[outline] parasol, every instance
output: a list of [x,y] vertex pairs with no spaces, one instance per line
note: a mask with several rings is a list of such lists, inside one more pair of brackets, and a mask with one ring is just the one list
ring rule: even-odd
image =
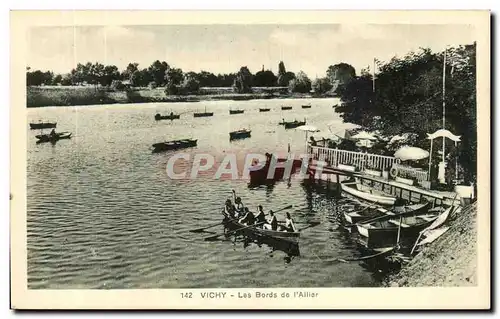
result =
[[317,132],[321,131],[316,127],[311,125],[303,125],[296,128],[297,130],[301,130],[306,132],[305,142],[306,144],[306,150],[307,148],[307,141],[308,133],[310,132],[315,133],[313,132]]
[[407,146],[400,148],[394,155],[394,157],[401,159],[402,161],[411,160],[420,160],[429,157],[429,152],[427,152],[427,151],[417,147],[412,147]]

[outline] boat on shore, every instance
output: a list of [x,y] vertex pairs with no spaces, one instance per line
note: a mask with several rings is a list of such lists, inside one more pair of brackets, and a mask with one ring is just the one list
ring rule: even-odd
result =
[[229,114],[232,115],[236,114],[240,114],[244,113],[244,110],[238,109],[240,110],[229,110]]
[[373,202],[382,205],[387,205],[391,206],[395,204],[396,200],[396,196],[389,196],[382,192],[375,190],[368,186],[364,185],[359,182],[346,181],[340,183],[342,191],[343,191],[358,198],[362,199],[369,202]]
[[440,210],[431,210],[425,211],[417,210],[415,211],[406,212],[395,216],[387,215],[382,216],[357,224],[357,229],[360,235],[369,238],[383,238],[384,240],[391,239],[397,239],[398,232],[402,235],[408,236],[418,234],[418,232],[431,225],[443,212]]
[[259,112],[269,112],[270,110],[270,108],[259,108]]
[[251,137],[251,130],[241,129],[243,130],[234,131],[229,133],[230,139],[230,140],[241,139]]
[[303,108],[301,109],[309,109],[313,106],[311,104],[308,104],[300,106]]
[[56,122],[41,122],[39,123],[30,123],[30,129],[41,129],[56,128],[57,124]]
[[299,121],[295,120],[291,122],[285,122],[280,123],[280,125],[284,125],[285,129],[292,129],[306,124],[306,121]]
[[292,106],[283,106],[282,105],[281,110],[291,110],[292,108]]
[[355,209],[343,212],[344,217],[347,222],[351,224],[356,224],[386,215],[391,216],[398,216],[402,214],[424,214],[428,212],[429,208],[429,203],[420,203],[418,204],[402,206],[397,206],[391,209],[386,209],[381,207],[373,206],[368,206],[361,209]]
[[276,231],[262,228],[261,226],[252,227],[246,228],[249,226],[238,222],[240,221],[236,219],[231,217],[222,210],[223,217],[224,215],[223,223],[226,229],[233,231],[238,229],[245,228],[235,234],[239,233],[246,236],[250,236],[264,239],[269,239],[269,238],[277,240],[284,241],[294,244],[298,244],[300,237],[300,232]]
[[153,148],[153,153],[161,152],[166,151],[175,150],[193,147],[197,146],[197,140],[189,139],[180,139],[182,140],[177,140],[164,142],[160,143],[156,143],[152,145],[154,149]]
[[158,113],[155,115],[155,119],[156,121],[163,120],[169,120],[180,119],[180,115],[171,113],[172,114],[166,115],[162,115]]
[[62,132],[58,133],[53,134],[55,135],[47,134],[42,134],[34,136],[38,139],[37,143],[54,142],[55,142],[62,139],[70,139],[72,134],[73,133],[67,132]]

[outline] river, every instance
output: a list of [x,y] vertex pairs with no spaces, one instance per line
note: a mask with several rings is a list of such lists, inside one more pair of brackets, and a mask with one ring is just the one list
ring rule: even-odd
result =
[[[80,288],[124,289],[135,288],[330,287],[366,287],[379,285],[379,270],[361,262],[341,263],[332,259],[361,255],[360,248],[332,216],[332,212],[340,204],[327,192],[297,179],[268,186],[249,188],[246,180],[214,180],[207,177],[179,181],[170,179],[164,167],[172,153],[151,154],[152,143],[181,138],[197,138],[199,146],[184,151],[191,155],[202,153],[221,155],[233,152],[241,153],[286,151],[288,143],[293,152],[302,153],[305,143],[305,133],[297,130],[286,130],[277,123],[282,120],[303,120],[325,131],[330,123],[332,132],[341,132],[348,127],[332,109],[337,99],[291,99],[281,100],[219,101],[213,102],[142,104],[31,108],[27,110],[29,123],[41,120],[57,121],[57,131],[70,131],[74,136],[69,140],[61,140],[54,144],[36,144],[35,136],[40,131],[28,131],[27,191],[28,225],[28,285],[30,289],[45,288],[57,289]],[[298,226],[317,221],[319,225],[303,230],[300,241],[300,255],[288,261],[283,251],[272,251],[268,246],[227,241],[204,241],[202,237],[222,231],[222,226],[215,227],[204,233],[192,233],[188,230],[221,221],[222,202],[231,195],[231,188],[253,209],[261,203],[266,211],[292,204],[290,212]],[[251,138],[230,142],[227,132],[248,127],[252,130]],[[153,117],[158,112],[165,114],[171,111],[181,114],[181,120],[156,122]],[[216,115],[205,118],[193,118],[192,112],[203,111],[205,107]],[[229,115],[228,108],[245,110],[245,114]],[[281,112],[280,105],[293,105],[293,110]],[[271,112],[259,113],[258,108],[271,107]],[[311,103],[312,109],[302,109],[301,104]],[[282,221],[283,212],[277,215]]]

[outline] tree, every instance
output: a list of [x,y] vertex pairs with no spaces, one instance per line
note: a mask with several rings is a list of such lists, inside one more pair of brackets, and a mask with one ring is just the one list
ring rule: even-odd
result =
[[101,77],[99,79],[99,83],[103,86],[110,86],[113,82],[114,81],[119,80],[120,76],[120,74],[117,67],[113,65],[109,65],[104,67]]
[[155,60],[148,69],[148,71],[153,80],[156,84],[158,86],[162,86],[166,84],[165,78],[167,70],[171,67],[165,62],[166,61],[160,62],[159,60]]
[[312,84],[312,89],[316,92],[314,93],[323,94],[331,90],[332,88],[333,87],[328,78],[316,78]]
[[199,81],[197,80],[195,76],[191,74],[186,76],[182,85],[182,92],[185,94],[189,94],[196,93],[199,91],[200,85]]
[[311,89],[311,81],[303,71],[299,71],[296,76],[296,78],[290,81],[289,84],[289,90],[292,92],[305,93],[309,93]]
[[183,71],[181,69],[177,68],[169,67],[166,72],[165,75],[165,83],[171,83],[175,85],[179,85],[184,79]]
[[264,71],[261,71],[257,72],[253,78],[253,85],[259,87],[271,87],[276,85],[277,83],[277,78],[272,71],[268,70]]
[[137,63],[129,63],[126,68],[121,74],[121,79],[124,80],[130,80],[132,74],[140,69],[138,69],[139,64]]
[[278,65],[278,76],[281,76],[286,74],[287,73],[286,70],[285,66],[283,62],[284,61],[280,61]]
[[251,89],[252,85],[252,75],[248,68],[249,67],[243,66],[237,74],[233,84],[233,90],[238,93],[248,93],[252,91]]
[[61,84],[62,80],[62,75],[60,74],[58,74],[53,78],[52,83],[54,85],[56,85]]
[[286,72],[286,73],[279,75],[277,81],[278,86],[289,86],[290,81],[291,81],[296,78],[295,74],[292,72]]
[[356,73],[354,67],[346,63],[338,63],[340,64],[330,65],[326,71],[327,77],[329,79],[335,90],[339,87],[345,86],[347,84],[356,77]]

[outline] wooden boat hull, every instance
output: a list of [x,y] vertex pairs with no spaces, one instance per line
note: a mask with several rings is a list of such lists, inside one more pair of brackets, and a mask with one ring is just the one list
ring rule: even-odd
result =
[[302,109],[310,109],[311,107],[311,105],[302,105]]
[[230,110],[229,113],[230,115],[239,114],[243,114],[244,112],[244,110]]
[[212,112],[208,112],[210,113],[194,113],[194,115],[192,116],[197,117],[209,117],[213,116],[214,113]]
[[54,136],[50,136],[50,134],[46,134],[36,135],[37,140],[38,139],[37,143],[54,142],[55,142],[62,139],[70,139],[72,134],[73,133],[66,132],[62,132],[60,133],[56,133],[56,135]]
[[298,127],[306,124],[305,120],[304,122],[286,122],[283,124],[285,128],[286,129],[290,129]]
[[[273,175],[269,177],[270,163],[266,162],[266,165],[260,168],[251,167],[249,173],[250,180],[250,184],[254,185],[264,183],[270,181],[276,181],[281,180],[285,177],[285,173],[287,165],[289,165],[286,158],[278,158],[275,170]],[[291,168],[290,175],[294,174],[299,171],[302,165],[302,160],[298,159],[294,159]]]
[[394,205],[396,201],[396,197],[391,196],[387,196],[368,192],[369,188],[356,182],[352,182],[346,183],[342,182],[341,185],[342,190],[347,193],[358,198],[381,205],[390,205],[388,206]]
[[281,110],[290,110],[293,108],[291,107],[281,107]]
[[57,124],[58,123],[30,123],[30,129],[41,129],[56,128]]
[[197,146],[197,140],[179,140],[175,141],[167,142],[153,144],[153,153],[175,150],[193,147]]
[[[284,241],[292,243],[298,243],[300,238],[300,232],[296,232],[278,231],[269,230],[257,227],[242,229],[241,233],[245,235],[261,237],[262,238],[272,238],[272,239]],[[223,222],[226,228],[233,230],[243,228],[248,226],[238,222],[238,220],[228,217],[223,211],[224,218]]]
[[242,139],[251,137],[251,131],[245,131],[243,132],[231,132],[230,135],[230,140]]
[[429,203],[425,203],[423,204],[418,204],[403,206],[399,206],[389,210],[381,207],[366,208],[355,210],[347,211],[343,212],[344,217],[347,222],[351,224],[355,224],[363,222],[379,217],[386,215],[395,216],[413,214],[424,214],[428,212],[429,208]]
[[180,115],[167,115],[163,116],[159,114],[156,114],[155,116],[155,120],[159,121],[160,120],[169,120],[180,119]]
[[266,109],[259,109],[259,112],[268,112],[271,110],[268,108],[264,108]]

